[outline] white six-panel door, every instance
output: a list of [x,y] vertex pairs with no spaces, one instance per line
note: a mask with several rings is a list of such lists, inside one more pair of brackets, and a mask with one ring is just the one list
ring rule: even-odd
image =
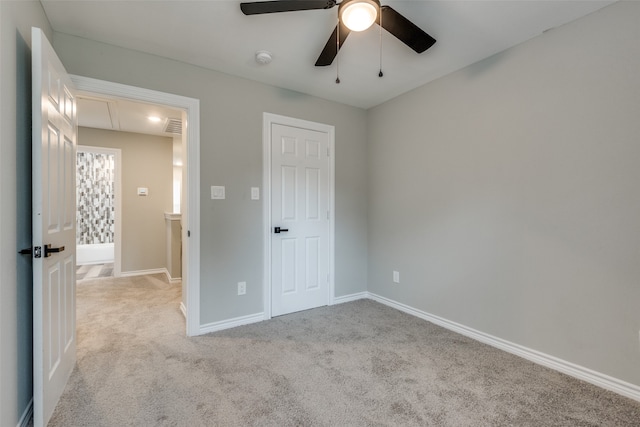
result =
[[[33,109],[32,113],[33,207],[33,239],[34,257],[33,261],[34,323],[34,427],[46,426],[62,393],[76,361],[75,291],[75,219],[76,211],[75,188],[76,142],[77,129],[76,104],[69,77],[50,44],[40,29],[32,28],[32,77]],[[47,254],[46,245],[51,245],[51,253]]]
[[[317,307],[328,304],[329,267],[329,161],[327,133],[296,127],[272,124],[271,129],[271,220],[272,224],[271,247],[271,314],[275,316]],[[282,229],[278,234],[276,227]]]

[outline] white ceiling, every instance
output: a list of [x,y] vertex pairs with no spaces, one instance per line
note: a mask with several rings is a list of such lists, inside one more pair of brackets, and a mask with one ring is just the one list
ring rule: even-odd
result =
[[[339,54],[341,84],[335,84],[336,66],[315,67],[314,63],[336,24],[337,9],[245,16],[239,9],[240,1],[222,0],[180,0],[162,1],[140,0],[121,1],[113,0],[41,0],[53,30],[127,48],[142,51],[242,77],[359,107],[368,108],[541,34],[545,30],[570,22],[614,2],[590,0],[528,0],[492,1],[477,0],[405,1],[382,0],[381,4],[390,6],[437,39],[437,43],[420,56],[383,30],[383,78],[379,78],[379,27],[375,26],[363,33],[351,33]],[[273,53],[273,63],[259,66],[254,60],[255,51],[267,50]]]
[[[119,131],[140,133],[161,136],[172,137],[180,133],[182,111],[157,105],[118,99],[112,99],[82,96],[78,100],[78,116],[79,126]],[[164,132],[170,119],[180,121],[178,132]],[[159,123],[148,120],[151,116],[160,118]]]

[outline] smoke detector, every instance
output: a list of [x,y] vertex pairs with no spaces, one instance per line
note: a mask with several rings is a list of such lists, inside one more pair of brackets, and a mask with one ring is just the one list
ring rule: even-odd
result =
[[272,55],[271,53],[267,51],[262,50],[256,52],[255,57],[256,62],[261,65],[265,65],[269,64],[272,60]]

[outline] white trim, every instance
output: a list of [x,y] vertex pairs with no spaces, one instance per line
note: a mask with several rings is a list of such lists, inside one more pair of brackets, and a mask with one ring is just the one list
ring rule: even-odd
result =
[[333,305],[335,297],[335,155],[336,151],[335,146],[335,127],[333,126],[323,125],[327,130],[329,140],[328,143],[329,154],[328,158],[329,164],[329,234],[329,268],[328,305]]
[[340,304],[354,301],[362,299],[366,299],[369,298],[369,293],[365,291],[366,292],[361,292],[342,296],[338,297],[334,297],[333,302],[334,306],[336,304]]
[[264,112],[263,117],[263,179],[262,184],[263,194],[263,276],[264,292],[263,296],[264,308],[264,319],[270,319],[272,315],[271,306],[271,207],[271,128],[273,124],[279,124],[322,132],[328,134],[328,141],[329,155],[328,159],[329,199],[328,205],[329,211],[329,258],[328,267],[329,271],[328,296],[328,305],[334,304],[335,284],[335,126],[298,119]]
[[271,164],[270,133],[271,123],[267,120],[266,112],[263,115],[263,159],[262,163],[263,169],[262,190],[263,204],[263,222],[262,226],[263,230],[263,307],[265,319],[271,319],[271,190]]
[[166,212],[165,211],[164,216],[166,220],[175,221],[180,221],[182,216],[181,213],[172,213]]
[[168,276],[168,272],[166,268],[160,268],[156,269],[152,269],[142,270],[121,272],[121,277],[130,277],[146,275],[160,274],[164,274]]
[[108,97],[126,98],[132,100],[160,104],[183,110],[186,115],[186,122],[187,152],[186,157],[187,179],[183,184],[185,201],[182,218],[183,230],[183,277],[185,284],[187,316],[186,321],[186,335],[191,336],[198,335],[200,330],[200,161],[199,157],[200,149],[200,107],[198,99],[160,92],[81,76],[71,75],[71,79],[78,91],[90,94],[97,94]]
[[260,322],[266,319],[264,313],[258,313],[250,315],[243,316],[211,323],[205,324],[200,326],[199,334],[204,334],[223,330],[254,323]]
[[[176,278],[171,277],[170,273],[166,267],[162,267],[164,268],[142,270],[122,272],[120,277],[130,277],[146,275],[159,274],[164,274],[169,282],[172,284],[179,283],[183,280],[180,277]],[[186,307],[184,307],[184,311],[186,315]],[[184,306],[183,302],[181,305]]]
[[[175,278],[171,276],[167,268],[165,268],[164,271],[169,283],[174,284],[183,282],[181,277],[177,277]],[[185,308],[186,310],[186,307]]]
[[186,309],[186,308],[183,302],[180,302],[180,310],[185,318],[185,320],[187,316]]
[[114,194],[115,216],[114,251],[114,260],[113,277],[121,277],[122,231],[122,158],[121,149],[117,149],[104,147],[100,147],[81,145],[77,145],[77,152],[88,152],[105,154],[110,155],[114,155],[115,159],[114,175]]
[[34,405],[33,397],[29,402],[22,415],[17,425],[17,427],[27,427],[29,424],[33,416]]
[[541,365],[552,369],[635,400],[640,402],[640,386],[635,385],[595,371],[590,369],[558,358],[505,340],[463,325],[372,293],[368,293],[369,298],[380,303],[420,318],[452,331]]

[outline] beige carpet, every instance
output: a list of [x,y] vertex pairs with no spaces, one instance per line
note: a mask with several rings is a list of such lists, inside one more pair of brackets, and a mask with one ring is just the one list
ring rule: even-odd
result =
[[181,287],[167,283],[162,275],[133,278],[84,280],[78,284],[78,363],[49,426],[504,426],[640,426],[640,403],[552,371],[371,301],[361,301],[307,311],[196,338],[185,338],[184,320],[178,308]]

